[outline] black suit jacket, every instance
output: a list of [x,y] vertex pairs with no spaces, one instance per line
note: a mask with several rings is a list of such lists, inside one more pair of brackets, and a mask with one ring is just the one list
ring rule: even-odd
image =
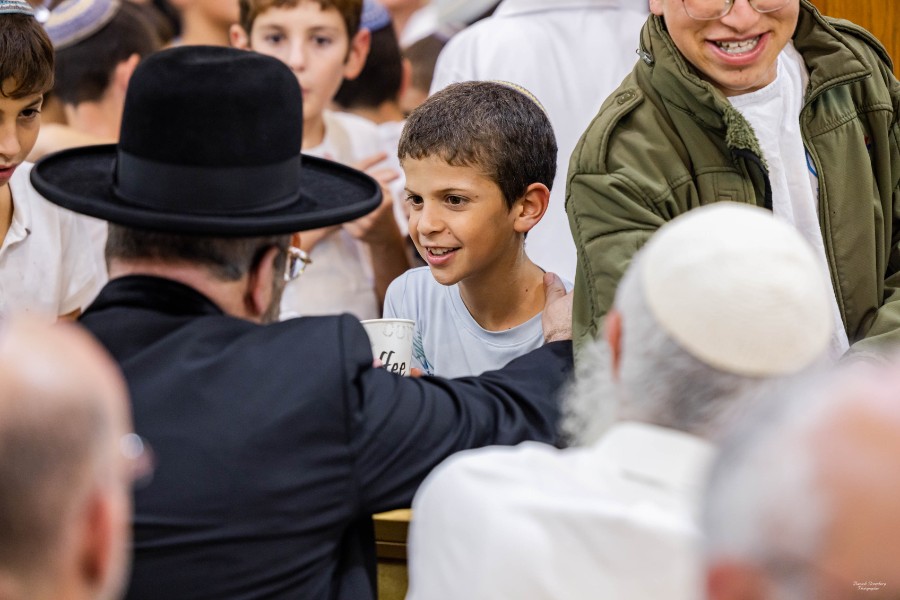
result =
[[153,482],[135,494],[133,574],[127,598],[154,600],[209,599],[325,599],[368,600],[375,597],[375,563],[371,513],[408,506],[418,485],[433,467],[454,451],[492,444],[511,444],[528,439],[554,442],[558,415],[557,392],[572,369],[571,342],[552,343],[513,362],[502,370],[455,380],[402,378],[372,367],[373,358],[365,331],[352,316],[309,317],[263,326],[228,316],[194,289],[165,279],[133,276],[111,281],[80,320],[119,361],[130,387],[136,432],[148,439],[156,452],[157,467]]

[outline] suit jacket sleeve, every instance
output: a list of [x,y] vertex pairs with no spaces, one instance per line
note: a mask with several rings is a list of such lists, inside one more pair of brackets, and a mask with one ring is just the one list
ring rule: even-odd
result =
[[436,377],[411,378],[398,376],[372,367],[373,359],[365,332],[356,321],[348,316],[341,327],[347,387],[343,394],[347,405],[349,441],[353,453],[361,505],[364,512],[376,512],[409,506],[418,486],[431,469],[452,453],[465,449],[498,444],[509,445],[530,439],[554,444],[558,440],[559,393],[572,371],[572,342],[552,342],[511,362],[501,370],[486,372],[479,376],[449,380]]

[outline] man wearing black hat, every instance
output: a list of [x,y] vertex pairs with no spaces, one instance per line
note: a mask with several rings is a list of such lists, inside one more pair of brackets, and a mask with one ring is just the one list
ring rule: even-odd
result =
[[304,257],[291,246],[293,232],[337,224],[364,215],[380,204],[379,186],[370,177],[339,164],[300,155],[303,98],[291,71],[276,59],[225,48],[181,47],[151,56],[138,67],[129,86],[119,144],[68,150],[48,157],[36,165],[32,180],[39,191],[59,205],[111,221],[107,251],[112,279],[81,319],[118,360],[129,383],[137,432],[154,444],[158,467],[153,484],[135,493],[134,568],[128,598],[210,598],[371,599],[375,594],[372,513],[407,506],[423,477],[447,455],[465,448],[533,439],[554,441],[558,410],[554,396],[571,371],[571,342],[554,340],[570,337],[569,300],[555,276],[547,275],[546,345],[502,369],[466,379],[405,378],[374,368],[368,338],[351,315],[303,318],[263,325],[274,316],[285,280],[301,273]]

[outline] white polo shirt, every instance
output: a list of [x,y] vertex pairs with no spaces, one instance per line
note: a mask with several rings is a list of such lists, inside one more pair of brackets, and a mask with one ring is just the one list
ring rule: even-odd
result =
[[27,313],[46,316],[49,321],[87,305],[103,285],[105,277],[99,271],[96,258],[98,251],[82,220],[76,214],[58,207],[39,195],[30,184],[31,163],[24,163],[18,167],[9,183],[13,202],[12,223],[0,247],[0,317],[13,313]]

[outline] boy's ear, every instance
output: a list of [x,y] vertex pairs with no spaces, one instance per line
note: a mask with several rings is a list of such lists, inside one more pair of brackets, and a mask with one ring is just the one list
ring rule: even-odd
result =
[[122,97],[124,97],[131,76],[142,58],[137,53],[133,53],[126,59],[117,64],[113,72],[112,82],[116,87]]
[[541,219],[545,213],[548,207],[550,195],[550,191],[547,186],[541,183],[532,183],[527,187],[523,196],[517,200],[513,207],[515,214],[514,230],[520,233],[526,233],[536,225]]
[[95,590],[102,589],[104,583],[108,576],[113,560],[112,554],[115,550],[114,539],[114,528],[110,502],[98,488],[91,491],[85,511],[83,521],[79,523],[80,543],[77,556],[79,577],[86,588]]
[[229,31],[229,39],[232,47],[245,50],[250,49],[250,44],[249,35],[241,25],[235,23],[230,26]]
[[277,255],[284,250],[272,245],[263,255],[259,262],[249,271],[244,294],[244,308],[247,314],[255,319],[263,316],[273,301],[273,278],[282,275],[274,270],[274,262]]
[[370,48],[371,42],[371,32],[367,29],[360,29],[351,41],[344,67],[343,74],[344,78],[348,80],[354,79],[358,77],[365,65]]
[[620,364],[622,345],[622,321],[621,314],[614,306],[607,314],[604,319],[603,326],[603,336],[610,351],[612,376],[614,381],[618,381],[620,376]]

